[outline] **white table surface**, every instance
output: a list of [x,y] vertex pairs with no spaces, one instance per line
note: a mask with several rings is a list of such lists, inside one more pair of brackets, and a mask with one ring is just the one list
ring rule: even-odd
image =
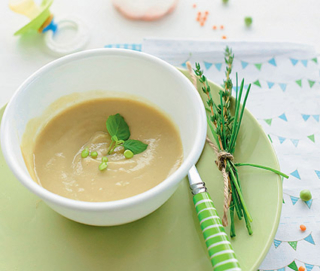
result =
[[[50,11],[55,15],[57,19],[71,15],[77,16],[85,20],[91,31],[90,42],[85,49],[100,48],[107,44],[131,42],[140,43],[144,37],[167,37],[221,40],[222,35],[226,35],[228,40],[288,41],[309,43],[314,45],[320,53],[320,37],[319,33],[320,21],[320,1],[316,0],[274,0],[264,1],[244,0],[240,1],[232,0],[225,6],[221,0],[180,0],[176,9],[173,13],[158,21],[151,22],[131,21],[123,17],[114,9],[110,0],[55,0]],[[56,58],[45,51],[41,34],[34,33],[23,37],[14,37],[13,33],[28,22],[27,18],[13,12],[9,9],[7,0],[1,0],[0,5],[0,88],[0,107],[6,104],[14,92],[23,81],[36,70]],[[210,12],[205,26],[201,27],[195,20],[198,11],[206,11]],[[243,20],[245,16],[253,17],[253,26],[248,30],[244,25]],[[225,30],[211,30],[213,25],[224,25]],[[192,7],[194,3],[198,5],[196,9]]]
[[[320,0],[274,0],[264,1],[244,0],[240,1],[230,0],[228,5],[224,5],[221,0],[180,0],[176,9],[173,13],[158,21],[151,22],[131,21],[121,16],[113,7],[110,0],[97,0],[93,1],[75,0],[54,0],[51,10],[57,19],[71,15],[79,17],[86,21],[91,31],[90,41],[85,49],[100,48],[107,44],[114,43],[141,43],[142,39],[146,37],[190,38],[220,40],[223,35],[227,36],[227,40],[264,41],[286,41],[308,43],[314,45],[318,53],[320,52],[320,37],[319,33],[320,25]],[[42,66],[57,58],[47,53],[43,44],[42,35],[35,33],[21,37],[14,37],[13,33],[29,21],[26,17],[14,13],[9,9],[7,0],[1,0],[0,6],[0,107],[6,104],[17,88],[25,79]],[[206,25],[202,28],[195,20],[198,11],[206,11],[210,12]],[[252,16],[254,25],[249,29],[244,26],[243,20],[244,16]],[[224,25],[224,30],[212,30],[212,25]],[[194,3],[198,5],[196,9],[192,7]]]

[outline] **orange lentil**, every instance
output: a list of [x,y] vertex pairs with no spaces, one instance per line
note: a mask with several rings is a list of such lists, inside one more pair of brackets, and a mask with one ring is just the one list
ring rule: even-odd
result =
[[196,8],[198,6],[195,4],[193,4],[193,8]]
[[204,21],[203,21],[199,24],[202,26],[204,26]]
[[300,225],[300,227],[301,231],[305,231],[306,230],[306,226],[304,225]]
[[218,29],[217,28],[215,25],[211,28],[214,30]]
[[200,21],[201,18],[198,16],[196,20],[199,21]]
[[198,12],[198,17],[202,16],[201,15],[201,12]]
[[299,271],[305,271],[305,268],[302,266],[300,266],[298,270]]
[[226,36],[222,36],[222,39],[227,39],[227,37]]
[[205,15],[208,15],[210,13],[207,11],[205,11]]
[[220,29],[223,30],[224,28],[223,24],[222,26],[221,24]]
[[204,23],[207,19],[207,17],[205,15],[202,19],[203,22],[204,20]]

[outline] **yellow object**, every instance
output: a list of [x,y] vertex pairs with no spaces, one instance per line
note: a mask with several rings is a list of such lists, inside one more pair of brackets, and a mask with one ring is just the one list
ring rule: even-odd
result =
[[33,0],[10,0],[9,3],[9,8],[13,11],[20,14],[27,16],[30,20],[34,19],[41,11],[40,7],[37,6]]
[[25,33],[29,31],[30,30],[34,30],[38,31],[50,16],[51,14],[49,10],[49,9],[53,2],[53,0],[43,0],[39,7],[33,0],[10,0],[9,3],[9,8],[13,11],[19,14],[21,14],[27,16],[31,21],[26,25],[13,34],[16,35],[20,35]]

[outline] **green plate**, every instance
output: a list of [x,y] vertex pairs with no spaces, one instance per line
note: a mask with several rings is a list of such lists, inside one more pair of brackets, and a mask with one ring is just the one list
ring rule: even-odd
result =
[[[160,208],[150,215],[138,221],[126,225],[111,227],[96,227],[84,225],[69,220],[56,213],[19,183],[8,168],[0,150],[0,270],[47,271],[85,271],[89,270],[142,271],[146,270],[161,271],[208,271],[212,269],[193,204],[187,179],[183,180],[174,195]],[[248,236],[244,221],[236,221],[237,236],[231,241],[239,260],[243,271],[256,271],[271,245],[279,223],[282,203],[282,184],[280,178],[272,173],[248,167],[239,168],[244,197],[254,220],[252,224],[254,235]],[[243,121],[243,126],[239,135],[235,157],[237,162],[249,162],[279,168],[276,156],[270,143],[260,126],[250,113],[246,112]],[[201,176],[206,184],[221,217],[223,202],[223,180],[214,162],[215,158],[213,150],[206,146],[197,166]],[[211,84],[215,99],[217,99],[218,86]],[[4,108],[0,112],[1,119]]]

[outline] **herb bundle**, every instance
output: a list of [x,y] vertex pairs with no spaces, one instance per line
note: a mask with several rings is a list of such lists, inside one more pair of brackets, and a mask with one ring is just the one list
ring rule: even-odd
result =
[[[201,68],[199,63],[195,63],[194,74],[189,62],[188,65],[189,71],[194,80],[195,87],[197,85],[197,81],[194,75],[195,74],[201,85],[202,90],[207,96],[206,106],[207,116],[207,122],[211,133],[215,142],[214,144],[208,137],[207,140],[211,147],[215,150],[217,157],[216,163],[224,178],[224,213],[222,221],[224,226],[228,225],[227,211],[230,211],[230,220],[231,224],[230,231],[230,237],[236,237],[234,222],[235,215],[240,220],[244,219],[249,235],[253,233],[251,226],[252,218],[244,199],[237,167],[240,166],[251,166],[269,170],[282,176],[288,178],[288,176],[276,170],[271,168],[253,164],[233,163],[233,156],[246,104],[251,87],[251,83],[245,91],[244,86],[244,80],[243,78],[239,87],[238,82],[238,76],[236,73],[236,83],[235,112],[233,116],[230,108],[233,84],[230,76],[232,71],[234,56],[231,49],[227,47],[225,50],[226,76],[222,88],[219,92],[219,102],[215,103],[212,98],[211,91],[208,81]],[[240,104],[243,97],[243,105]]]

